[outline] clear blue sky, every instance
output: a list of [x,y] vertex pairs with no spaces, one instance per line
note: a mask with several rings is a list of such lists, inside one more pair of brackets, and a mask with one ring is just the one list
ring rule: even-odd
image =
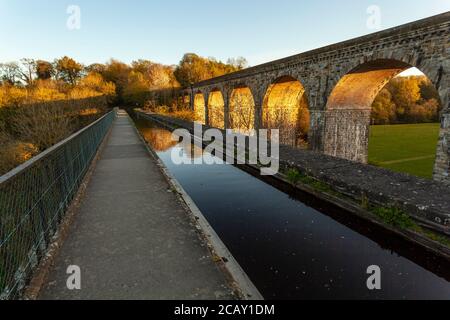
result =
[[[308,0],[145,0],[0,0],[0,34],[1,38],[0,61],[5,62],[26,57],[52,60],[67,54],[84,63],[104,62],[113,57],[128,63],[135,59],[143,58],[167,64],[176,64],[185,52],[192,52],[225,60],[229,57],[244,56],[254,65],[373,32],[366,24],[368,17],[367,8],[371,5],[377,5],[381,10],[381,29],[387,28],[450,10],[450,0]],[[78,5],[81,10],[81,29],[70,31],[66,25],[69,15],[66,11],[69,5]]]

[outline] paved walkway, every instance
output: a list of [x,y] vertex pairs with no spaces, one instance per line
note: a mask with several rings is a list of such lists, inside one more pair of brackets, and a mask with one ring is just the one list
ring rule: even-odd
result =
[[[222,299],[233,298],[226,284],[224,276],[212,260],[207,249],[199,237],[175,194],[168,191],[169,186],[153,159],[149,155],[130,122],[129,117],[123,114],[114,122],[112,132],[96,166],[74,222],[59,254],[56,258],[48,279],[41,292],[40,299]],[[67,276],[66,271],[69,265],[78,265],[81,269],[81,290],[69,291],[66,286]]]

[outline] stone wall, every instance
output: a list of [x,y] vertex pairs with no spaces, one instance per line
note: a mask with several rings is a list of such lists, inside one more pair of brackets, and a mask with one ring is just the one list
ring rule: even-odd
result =
[[346,159],[353,161],[364,163],[368,163],[368,147],[371,110],[362,110],[356,109],[352,110],[346,109],[341,110],[337,109],[332,109],[325,112],[325,127],[326,129],[324,133],[324,153],[329,155]]

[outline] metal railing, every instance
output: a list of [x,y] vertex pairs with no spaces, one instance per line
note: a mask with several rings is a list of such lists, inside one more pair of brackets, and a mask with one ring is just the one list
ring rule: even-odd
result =
[[45,254],[52,239],[67,209],[75,195],[99,147],[110,127],[115,117],[115,112],[113,111],[61,142],[38,155],[0,178],[0,300],[20,298],[21,293],[32,275],[34,269]]

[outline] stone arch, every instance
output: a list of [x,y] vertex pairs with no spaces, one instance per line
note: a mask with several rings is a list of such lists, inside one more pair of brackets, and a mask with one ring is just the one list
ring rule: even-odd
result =
[[202,124],[206,124],[206,107],[205,98],[204,94],[200,91],[197,91],[194,96],[194,111],[196,119],[196,121]]
[[221,90],[217,88],[213,88],[209,93],[208,98],[208,106],[207,104],[208,112],[207,110],[208,118],[208,124],[212,127],[223,129],[225,128],[225,103],[224,96]]
[[253,94],[251,89],[247,86],[243,85],[239,85],[234,88],[229,96],[229,127],[236,132],[244,134],[250,134],[255,128],[255,102]]
[[387,63],[386,68],[394,66],[400,67],[405,66],[401,72],[409,68],[415,67],[424,73],[433,84],[438,91],[442,102],[444,106],[447,105],[450,107],[450,90],[448,85],[448,81],[442,81],[442,73],[449,73],[450,69],[445,70],[440,61],[423,59],[422,55],[416,54],[407,54],[403,51],[390,51],[384,50],[380,52],[376,52],[372,55],[362,57],[358,59],[354,59],[347,65],[339,69],[339,70],[330,81],[328,85],[329,89],[326,93],[329,97],[336,86],[346,75],[350,74],[367,65],[372,65],[379,64],[382,69],[384,63]]
[[418,61],[408,57],[403,57],[398,59],[386,58],[371,60],[365,58],[359,59],[360,64],[352,69],[341,77],[335,84],[328,98],[325,110],[324,143],[324,150],[325,154],[334,156],[358,162],[368,163],[368,152],[369,134],[372,106],[376,97],[389,81],[402,72],[413,67],[417,67],[429,77],[430,68],[427,67],[423,69],[410,63]]
[[280,143],[293,146],[308,147],[308,137],[311,126],[310,121],[309,105],[307,93],[302,83],[292,76],[280,76],[268,86],[263,102],[262,109],[262,127],[269,129],[280,129]]

